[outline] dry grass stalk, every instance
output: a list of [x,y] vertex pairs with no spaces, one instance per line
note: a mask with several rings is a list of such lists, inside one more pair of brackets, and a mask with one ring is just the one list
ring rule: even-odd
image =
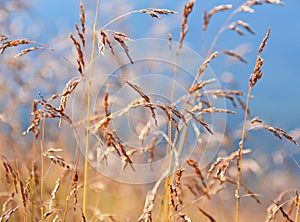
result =
[[238,35],[243,36],[245,35],[243,31],[239,28],[237,27],[233,24],[232,24],[228,26],[229,29],[235,31]]
[[251,89],[258,81],[258,80],[262,78],[263,74],[261,70],[261,67],[263,63],[263,59],[260,56],[260,55],[263,50],[263,49],[265,46],[270,34],[270,29],[269,27],[267,33],[260,46],[258,52],[258,54],[255,67],[253,72],[250,77],[249,81],[249,85]]
[[108,45],[110,49],[112,54],[115,55],[115,53],[110,41],[108,37],[105,32],[101,29],[99,32],[101,37],[99,37],[98,42],[98,51],[100,54],[104,54],[105,48],[106,43]]
[[16,193],[12,192],[2,206],[2,212],[5,212],[8,205],[13,202],[15,194]]
[[191,159],[189,159],[185,162],[187,162],[187,164],[193,168],[195,173],[199,179],[200,179],[202,184],[204,188],[207,188],[207,186],[204,178],[202,174],[200,169],[198,168],[197,163],[197,162]]
[[265,2],[271,4],[276,4],[284,6],[286,4],[284,3],[279,0],[262,0]]
[[[238,100],[239,105],[244,109],[245,105],[241,100],[239,97],[239,96],[243,96],[247,95],[243,92],[234,90],[205,90],[204,92],[200,92],[195,96],[200,97],[205,97],[208,95],[213,95],[217,97],[229,99],[234,107],[236,108],[237,106],[235,100],[235,99]],[[207,107],[211,107],[211,106],[208,102]],[[203,101],[200,102],[204,103]],[[249,97],[252,98],[252,96]]]
[[[239,156],[239,152],[237,151],[232,153],[229,156],[225,157],[218,157],[216,161],[212,164],[208,171],[207,177],[210,177],[213,172],[216,171],[214,176],[215,178],[219,178],[221,181],[225,181],[225,176],[230,164],[233,160]],[[243,156],[244,155],[248,154],[252,151],[250,149],[246,149],[242,151]]]
[[15,193],[18,193],[18,181],[20,181],[20,179],[18,173],[10,162],[4,155],[0,155],[2,162],[3,165],[5,169],[5,175],[6,181],[9,185],[10,183],[10,175],[12,178],[15,191]]
[[173,114],[172,110],[173,109],[169,110],[169,106],[168,106],[161,104],[157,104],[157,107],[161,109],[166,115],[171,123],[172,122],[173,122],[178,132],[179,130],[178,123],[176,119],[174,118],[172,114]]
[[0,43],[8,39],[8,37],[6,35],[2,34],[0,34]]
[[221,109],[213,107],[202,109],[204,108],[200,107],[200,110],[198,106],[200,105],[196,105],[196,106],[192,108],[192,112],[199,111],[200,114],[207,113],[221,113],[236,114],[236,112],[226,109]]
[[22,203],[24,208],[26,209],[27,202],[28,198],[29,193],[30,195],[31,187],[31,182],[33,178],[33,176],[31,175],[26,179],[25,184],[25,185],[23,188],[23,183],[20,181],[19,185],[21,192]]
[[255,33],[251,28],[249,24],[241,20],[238,20],[235,24],[243,27],[244,28],[250,33],[254,35]]
[[27,54],[28,53],[34,51],[36,51],[42,48],[40,47],[31,47],[26,49],[25,49],[20,52],[20,53],[15,56],[17,58]]
[[81,14],[80,16],[81,30],[84,35],[85,32],[85,12],[84,5],[81,1],[80,3],[80,10]]
[[55,201],[56,199],[56,195],[59,189],[60,188],[63,181],[63,180],[69,171],[67,168],[63,173],[56,181],[55,186],[52,191],[51,193],[51,197],[49,205],[49,211],[53,210],[54,208]]
[[240,26],[247,30],[247,31],[253,35],[256,33],[251,29],[251,28],[249,24],[241,20],[237,20],[239,21],[234,22],[231,24],[230,24],[228,28],[231,30],[232,30],[238,33],[238,34],[243,36],[244,34],[239,27],[236,26]]
[[216,79],[212,78],[213,79],[209,79],[204,81],[200,83],[198,83],[191,87],[188,92],[190,93],[188,94],[191,94],[201,89],[206,86],[206,85],[212,83],[213,81],[214,83]]
[[[75,90],[77,86],[80,82],[80,79],[76,77],[75,77],[71,79],[70,79],[66,85],[64,89],[62,94],[55,94],[51,96],[48,100],[49,101],[53,100],[59,97],[61,97],[59,108],[60,111],[63,112],[64,112],[65,108],[66,108],[67,102],[69,99],[69,97],[74,90]],[[61,116],[59,123],[59,127],[61,126],[62,122],[62,118]]]
[[[241,186],[245,192],[259,204],[261,204],[261,202],[256,196],[258,195],[256,194],[247,187],[243,185],[241,185]],[[224,182],[229,182],[229,183],[237,185],[237,182],[231,178],[227,177],[226,176]]]
[[211,134],[213,134],[212,130],[210,129],[208,124],[203,120],[200,118],[198,118],[196,114],[191,111],[187,110],[186,110],[192,117],[192,118],[198,122]]
[[[73,124],[72,121],[68,115],[64,113],[61,109],[53,107],[52,105],[48,103],[44,97],[39,93],[41,100],[34,100],[33,105],[33,109],[32,116],[33,114],[32,123],[23,134],[25,135],[29,133],[31,131],[33,132],[36,138],[37,138],[39,134],[39,130],[38,126],[39,126],[41,120],[49,118],[57,118],[62,119],[69,123],[71,125]],[[38,104],[42,106],[44,110],[38,109],[36,108]]]
[[161,183],[165,177],[168,172],[166,172],[155,184],[151,191],[148,192],[146,198],[143,210],[143,212],[138,219],[138,222],[152,222],[152,212],[154,207],[157,191]]
[[173,14],[177,13],[177,12],[167,9],[162,9],[148,8],[150,9],[145,9],[139,10],[136,12],[144,13],[150,15],[151,17],[160,19],[161,17],[158,15],[164,15]]
[[187,24],[188,17],[192,11],[193,7],[195,3],[195,0],[193,0],[189,2],[184,6],[183,17],[183,21],[181,25],[181,30],[179,44],[180,42],[179,49],[183,48],[182,47],[182,45],[185,37],[188,31]]
[[263,3],[259,0],[250,0],[246,1],[243,5],[240,6],[239,10],[246,12],[253,13],[254,13],[254,9],[250,8],[255,5],[260,5]]
[[119,76],[114,76],[116,77],[128,84],[131,88],[139,94],[147,103],[147,107],[149,107],[151,111],[152,115],[153,120],[154,118],[155,124],[157,127],[158,125],[158,121],[157,123],[156,115],[154,110],[155,108],[151,102],[150,98],[148,97],[138,85],[134,84],[127,80]]
[[138,137],[141,142],[142,146],[144,143],[144,139],[149,136],[149,134],[151,130],[151,121],[147,121],[147,124],[144,126],[139,135],[139,137]]
[[13,40],[2,43],[2,45],[0,47],[0,54],[3,54],[6,49],[12,47],[16,47],[20,45],[24,45],[32,43],[28,40],[24,39],[16,39],[18,40]]
[[86,44],[85,38],[83,33],[82,32],[79,28],[77,24],[75,24],[75,28],[80,39],[82,44],[83,48],[85,48]]
[[173,209],[175,214],[179,213],[178,212],[178,208],[179,204],[177,200],[178,195],[175,187],[174,189],[172,185],[169,185],[170,199],[170,204]]
[[221,54],[225,54],[237,59],[242,62],[247,64],[247,61],[240,55],[231,51],[225,50],[221,52]]
[[170,196],[170,203],[172,208],[173,208],[175,215],[175,216],[179,216],[178,215],[180,209],[178,208],[182,205],[181,194],[181,183],[182,173],[186,170],[182,168],[179,168],[176,172],[176,183],[174,188],[173,185],[170,184],[169,186]]
[[131,64],[134,64],[134,62],[129,53],[129,50],[128,46],[127,46],[125,41],[123,37],[118,37],[116,34],[113,38],[120,44],[129,60],[130,60]]
[[250,111],[249,108],[246,110],[246,104],[242,101],[240,97],[236,97],[237,100],[242,109],[246,111],[247,112],[247,117],[251,116],[250,115]]
[[[295,205],[295,201],[291,201],[290,205],[289,206],[287,211],[287,215],[288,215],[290,219]],[[288,220],[287,218],[285,222],[288,222]]]
[[[79,72],[81,76],[85,78],[86,77],[84,72],[85,66],[85,61],[83,51],[80,44],[71,33],[70,35],[71,40],[72,38],[73,43],[76,48],[78,57],[77,59],[78,67],[78,72]],[[82,38],[84,39],[83,35]],[[75,27],[79,28],[76,26],[75,26]],[[80,29],[76,30],[79,31],[79,30]]]
[[219,5],[214,7],[208,14],[208,16],[206,10],[204,10],[204,15],[203,19],[204,17],[203,27],[203,31],[206,31],[207,28],[211,18],[214,14],[220,11],[225,11],[232,8],[232,5],[230,4],[226,4],[228,5]]
[[[126,41],[134,41],[128,37],[125,33],[108,30],[106,31],[109,32],[115,42],[119,43],[123,49],[126,55],[132,64],[134,63],[129,53],[129,49],[127,45],[126,46]],[[110,49],[112,54],[115,55],[115,53],[110,40],[109,39],[108,35],[103,29],[100,29],[99,31],[100,35],[98,35],[98,49],[99,53],[104,54],[106,44],[108,45]]]
[[56,150],[51,148],[49,149],[45,152],[44,153],[43,155],[51,160],[53,163],[58,165],[62,167],[67,169],[71,169],[71,165],[66,162],[60,155],[55,154],[55,152],[59,152],[62,150]]
[[20,206],[20,205],[17,206],[12,208],[2,213],[1,218],[0,216],[0,221],[3,222],[7,222],[9,220],[13,213],[17,211]]
[[281,140],[283,139],[282,136],[284,137],[295,144],[296,145],[298,145],[295,139],[283,130],[283,129],[266,124],[261,120],[257,117],[255,117],[250,121],[251,125],[250,125],[248,130],[258,129],[260,128],[264,128],[268,130],[273,133],[275,137],[279,138]]
[[151,168],[151,165],[154,159],[154,150],[155,144],[156,144],[158,140],[158,136],[156,134],[152,139],[150,145],[149,143],[146,147],[147,152],[148,150],[149,155],[148,162],[150,165]]
[[291,222],[295,222],[289,217],[288,213],[285,212],[283,208],[283,204],[279,204],[273,201],[272,202],[273,204],[272,205],[268,207],[268,213],[270,213],[266,219],[266,220],[264,221],[269,222],[273,219],[275,219],[276,214],[279,212],[281,212],[281,213],[284,219],[285,217],[286,219],[286,221]]
[[[126,150],[126,148],[124,144],[123,144],[121,140],[116,134],[114,130],[110,132],[107,132],[107,142],[106,142],[108,149],[112,146],[113,148],[121,158],[122,162],[124,163],[123,165],[123,169],[129,163],[132,169],[134,170],[133,166],[132,165],[133,161],[130,158]],[[129,152],[130,156],[131,155],[134,154]],[[120,148],[121,152],[119,150]]]
[[40,111],[37,110],[38,101],[36,100],[33,101],[32,112],[31,114],[33,117],[31,121],[32,123],[23,134],[24,135],[28,134],[31,130],[32,131],[36,139],[37,139],[40,132],[39,124],[41,119],[39,117]]
[[212,216],[202,209],[203,208],[198,207],[197,209],[206,217],[208,218],[210,222],[216,222],[216,221]]
[[211,61],[217,56],[218,52],[216,52],[218,51],[214,52],[210,55],[208,59],[205,60],[198,70],[196,78],[197,79],[201,76]]

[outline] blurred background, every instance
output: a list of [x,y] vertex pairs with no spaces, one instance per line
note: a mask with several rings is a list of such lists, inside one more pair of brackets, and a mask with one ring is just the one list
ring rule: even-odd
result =
[[[265,60],[263,67],[264,76],[251,93],[255,98],[250,103],[250,108],[253,116],[258,116],[267,122],[290,131],[300,127],[300,102],[299,74],[300,66],[299,60],[300,40],[299,22],[300,18],[300,1],[285,1],[285,6],[264,3],[263,5],[253,6],[255,13],[249,13],[243,12],[236,15],[231,21],[243,20],[248,23],[255,32],[255,36],[246,31],[244,37],[228,29],[221,35],[213,50],[231,50],[240,54],[247,60],[248,65],[222,55],[210,64],[223,87],[242,90],[246,92],[249,78],[255,64],[257,49],[268,28],[271,27],[271,34],[262,56]],[[1,32],[21,37],[37,40],[48,45],[62,55],[72,61],[75,50],[68,51],[72,44],[68,37],[70,33],[74,32],[74,23],[79,21],[79,1],[68,0],[64,1],[48,1],[37,0],[33,1],[1,1],[2,7],[0,14]],[[135,9],[150,8],[167,8],[178,12],[178,14],[163,17],[163,19],[157,20],[142,14],[134,14],[126,17],[111,25],[110,29],[128,33],[130,38],[134,39],[145,38],[158,38],[167,39],[167,35],[171,33],[174,41],[179,41],[183,6],[188,1],[172,2],[164,1],[152,2],[131,1],[100,1],[98,28],[114,18]],[[218,4],[226,4],[222,1],[197,1],[188,21],[189,31],[183,43],[204,57],[207,52],[214,37],[232,10],[216,13],[212,18],[204,35],[202,29],[204,8],[208,11]],[[54,60],[49,58],[49,62],[43,67],[44,77],[51,78],[66,79],[71,75],[56,74],[52,69],[59,63],[60,69],[70,69],[70,65],[65,66],[64,62]],[[94,19],[96,3],[88,0],[85,4],[88,34],[90,34]],[[43,62],[34,57],[37,62],[34,66],[27,68],[26,72],[30,75],[35,71],[41,69]],[[241,123],[242,115],[241,119],[234,117],[228,120],[234,125]],[[9,82],[12,77],[4,78],[5,74],[1,71],[1,82]],[[242,3],[236,0],[229,2],[235,9]],[[28,123],[26,112],[22,112],[22,124]],[[23,97],[28,93],[36,98],[36,90],[32,92],[27,92]],[[269,139],[269,133],[264,133],[260,135]],[[53,86],[49,85],[49,93],[53,92]],[[271,145],[268,140],[264,140],[263,144]],[[29,113],[25,104],[22,110]],[[45,53],[49,57],[56,56]],[[33,87],[39,91],[38,87]],[[2,113],[4,108],[2,104]]]

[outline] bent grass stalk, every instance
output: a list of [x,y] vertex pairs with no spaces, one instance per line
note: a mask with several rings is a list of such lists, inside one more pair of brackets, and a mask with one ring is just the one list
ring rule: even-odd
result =
[[239,144],[238,156],[237,163],[238,172],[237,173],[237,185],[236,198],[236,202],[235,221],[238,222],[239,220],[240,200],[241,188],[241,174],[243,153],[243,149],[247,127],[247,119],[249,112],[248,113],[249,107],[249,102],[251,95],[251,93],[252,89],[257,82],[262,78],[263,74],[261,70],[261,67],[263,63],[263,60],[260,55],[264,48],[269,37],[270,33],[270,28],[268,28],[266,35],[262,41],[258,50],[258,53],[254,70],[252,74],[250,75],[248,89],[245,108],[245,112],[242,131],[241,140]]

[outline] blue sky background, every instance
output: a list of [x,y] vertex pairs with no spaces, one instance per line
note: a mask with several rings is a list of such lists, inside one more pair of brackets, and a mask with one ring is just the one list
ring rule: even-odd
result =
[[[238,64],[234,66],[227,66],[225,57],[211,64],[212,68],[218,76],[223,73],[225,68],[231,72],[239,83],[239,89],[246,91],[249,76],[253,69],[255,62],[257,49],[269,26],[271,27],[271,34],[266,47],[262,55],[265,61],[262,69],[265,74],[262,79],[255,87],[253,91],[255,98],[250,104],[252,112],[268,122],[288,130],[300,127],[300,55],[300,1],[296,0],[285,1],[285,7],[268,4],[252,7],[256,10],[254,14],[244,13],[237,16],[236,20],[241,19],[249,23],[257,34],[253,36],[247,33],[242,37],[233,32],[228,31],[223,34],[215,49],[233,49],[237,44],[250,43],[251,53],[244,55],[249,64]],[[99,23],[103,25],[107,21],[114,17],[131,9],[153,7],[168,8],[179,12],[179,14],[166,17],[161,21],[156,21],[143,15],[133,15],[113,27],[122,29],[126,21],[133,25],[128,27],[131,38],[154,37],[168,38],[152,32],[150,27],[154,22],[172,24],[171,30],[174,40],[178,40],[182,18],[182,7],[188,1],[180,1],[176,3],[168,1],[151,1],[147,2],[130,0],[132,1],[101,1]],[[32,15],[39,18],[38,24],[43,30],[36,36],[46,42],[59,33],[66,33],[66,40],[68,33],[73,32],[73,24],[79,20],[79,1],[69,0],[60,1],[56,0],[48,1],[36,0],[32,5]],[[188,25],[190,30],[186,38],[187,45],[201,54],[203,48],[207,48],[208,44],[228,14],[228,11],[215,14],[207,30],[206,43],[201,42],[203,8],[209,11],[214,5],[230,3],[234,6],[240,5],[243,1],[234,0],[230,1],[202,1],[197,2],[189,19]],[[84,1],[88,16],[87,20],[92,23],[96,1]]]

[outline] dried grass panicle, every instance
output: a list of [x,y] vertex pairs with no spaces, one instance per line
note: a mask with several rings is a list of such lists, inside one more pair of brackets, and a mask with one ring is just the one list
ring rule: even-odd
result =
[[202,184],[204,188],[207,188],[207,186],[204,178],[202,174],[200,169],[198,168],[197,163],[197,162],[191,159],[189,159],[185,162],[187,162],[187,164],[193,168],[195,173],[199,179],[200,179]]
[[147,9],[143,9],[136,11],[138,12],[147,14],[154,18],[156,18],[160,19],[161,17],[158,15],[164,15],[173,14],[177,13],[177,12],[167,9],[159,9],[153,8],[149,8]]
[[115,53],[110,41],[106,33],[101,29],[99,30],[98,41],[98,51],[100,54],[104,54],[105,48],[106,43],[108,45],[110,49],[112,54],[115,55]]
[[219,53],[224,54],[225,54],[237,59],[242,62],[246,64],[247,64],[247,61],[240,55],[234,52],[227,50],[225,50]]
[[17,40],[13,40],[7,41],[1,44],[0,49],[0,54],[3,54],[6,49],[12,47],[16,47],[20,45],[24,45],[32,43],[31,42],[31,41],[24,39],[15,39]]
[[254,9],[251,8],[252,6],[257,5],[261,5],[262,3],[262,1],[260,0],[249,0],[247,1],[243,4],[240,6],[239,10],[242,11],[252,13],[254,13]]
[[8,39],[8,37],[6,35],[2,34],[0,34],[0,43]]
[[238,21],[231,23],[228,27],[229,29],[234,31],[238,34],[244,36],[244,34],[240,28],[236,26],[240,26],[247,30],[247,31],[253,35],[256,33],[251,29],[251,28],[249,24],[241,20],[238,20]]
[[250,89],[251,88],[256,84],[258,80],[262,78],[263,74],[261,70],[261,67],[263,63],[263,60],[260,56],[260,55],[264,48],[269,37],[270,33],[270,29],[269,27],[267,33],[262,42],[259,48],[258,53],[258,54],[255,67],[253,73],[250,75],[249,82]]
[[181,30],[179,44],[180,42],[179,49],[183,48],[182,47],[182,45],[185,37],[188,31],[187,24],[188,17],[192,11],[193,7],[195,3],[195,0],[193,0],[191,1],[186,4],[185,3],[183,14],[183,21],[181,25]]
[[201,124],[209,133],[213,135],[213,133],[211,129],[210,129],[208,124],[203,120],[197,117],[197,115],[191,111],[187,110],[186,110],[192,117],[192,118]]
[[295,145],[299,145],[298,144],[295,139],[282,129],[277,127],[272,126],[267,124],[262,120],[257,117],[254,117],[251,121],[250,119],[250,124],[247,131],[255,129],[259,129],[263,128],[268,130],[273,133],[275,137],[279,138],[281,140],[283,139],[282,136],[284,137],[295,144]]
[[250,33],[254,35],[255,33],[251,28],[249,24],[241,20],[239,20],[235,22],[235,24],[240,26],[244,28]]
[[177,131],[179,131],[178,123],[176,119],[174,118],[172,114],[173,114],[172,110],[173,110],[172,108],[170,113],[170,107],[166,105],[162,104],[156,104],[156,106],[164,112],[168,118],[169,121],[175,124],[173,125],[175,126]]
[[246,105],[242,100],[241,98],[237,96],[236,98],[241,108],[247,112],[247,117],[251,116],[250,115],[250,111],[249,106],[247,110],[246,109]]
[[18,183],[20,180],[18,172],[16,170],[12,164],[5,156],[0,154],[0,155],[2,162],[3,165],[5,169],[5,178],[7,183],[10,184],[10,176],[11,176],[13,183],[15,191],[15,193],[18,193]]
[[203,88],[207,85],[211,83],[216,81],[216,79],[214,78],[210,79],[204,81],[200,83],[196,83],[195,85],[191,86],[189,90],[188,89],[189,94],[191,94]]
[[2,212],[5,212],[7,208],[8,205],[13,202],[15,194],[15,192],[12,192],[8,197],[4,203],[3,202],[2,208]]
[[[205,92],[201,92],[197,94],[197,97],[205,97],[208,95],[213,95],[217,97],[229,99],[231,102],[234,108],[238,108],[237,107],[235,100],[235,99],[238,100],[239,105],[244,109],[245,105],[241,100],[239,97],[240,96],[245,96],[245,93],[241,91],[233,90],[205,90]],[[207,104],[207,107],[211,107],[211,105],[209,104]],[[252,97],[253,96],[249,97],[252,98]],[[203,104],[203,101],[202,102]]]
[[151,191],[148,192],[146,197],[144,206],[143,211],[143,212],[138,219],[138,222],[152,222],[152,211],[153,211],[158,188],[159,188],[160,185],[168,172],[167,172],[160,178],[158,179]]
[[[233,160],[239,156],[239,152],[237,151],[235,151],[228,156],[226,157],[218,157],[216,161],[212,164],[208,171],[207,177],[210,177],[214,171],[216,171],[214,175],[215,178],[220,178],[221,181],[225,181],[225,176],[230,164]],[[245,155],[250,153],[252,151],[249,149],[245,149],[242,151],[242,155]]]
[[123,49],[125,53],[129,60],[130,60],[131,64],[134,64],[134,62],[129,53],[129,49],[125,41],[125,38],[120,36],[115,35],[113,38],[115,39],[115,41],[119,43]]
[[232,5],[230,4],[226,4],[228,5],[220,5],[216,6],[207,14],[206,10],[204,10],[204,14],[203,19],[204,19],[203,26],[203,31],[207,31],[206,30],[209,24],[211,17],[216,13],[220,11],[224,11],[228,10],[232,8]]
[[72,184],[71,186],[72,188],[67,198],[70,199],[70,198],[73,194],[74,198],[73,203],[73,208],[75,212],[76,210],[76,209],[78,201],[78,192],[79,188],[78,183],[79,183],[78,168],[76,163],[75,165],[72,178]]
[[158,127],[158,121],[157,123],[156,115],[154,109],[155,111],[155,108],[151,102],[150,97],[145,94],[141,88],[137,85],[132,83],[126,79],[119,76],[114,76],[116,77],[128,84],[131,88],[139,94],[147,103],[147,107],[150,108],[152,114],[152,118],[154,119],[156,127],[157,125]]
[[25,208],[26,208],[28,197],[31,190],[31,186],[33,177],[31,174],[26,180],[25,182],[25,186],[23,186],[23,184],[20,180],[19,184],[21,192],[22,203],[24,207]]
[[236,114],[236,112],[226,109],[223,109],[211,107],[209,108],[199,110],[201,114],[202,113],[225,113],[232,114]]
[[108,45],[110,49],[112,54],[115,55],[115,52],[111,43],[111,41],[108,36],[112,36],[112,39],[119,44],[120,44],[124,51],[128,59],[129,59],[132,65],[134,62],[129,53],[129,49],[126,43],[126,41],[133,41],[132,39],[128,37],[125,33],[108,30],[105,31],[102,29],[99,30],[98,41],[98,51],[100,54],[104,54],[106,44],[107,45]]
[[228,27],[228,29],[235,31],[238,35],[243,36],[245,35],[243,31],[239,28],[234,25],[235,24],[230,24]]
[[56,195],[59,189],[60,188],[63,181],[63,180],[69,171],[67,168],[62,174],[56,181],[55,185],[51,193],[51,197],[49,205],[49,209],[50,211],[54,209],[55,205]]
[[85,78],[86,77],[84,72],[85,66],[85,60],[84,56],[83,51],[80,44],[75,38],[72,33],[71,35],[70,33],[70,37],[72,40],[74,45],[75,45],[77,51],[78,59],[77,57],[78,68],[78,72],[79,72],[81,76]]
[[[123,169],[129,163],[132,169],[134,170],[133,166],[132,165],[133,161],[131,160],[129,155],[131,155],[134,153],[127,153],[126,148],[126,146],[122,143],[121,139],[117,136],[114,130],[110,132],[107,132],[107,139],[106,144],[108,149],[112,146],[119,156],[124,164],[123,165]],[[121,152],[119,151],[120,149],[121,151]]]
[[209,58],[204,61],[198,70],[196,77],[196,79],[200,78],[200,77],[203,73],[211,61],[217,56],[218,52],[216,51],[212,53],[209,57]]
[[9,221],[9,220],[13,213],[17,211],[19,209],[20,205],[19,205],[15,207],[13,207],[2,213],[2,215],[0,217],[0,221],[3,222],[1,221],[5,222]]
[[276,4],[284,6],[285,4],[286,3],[279,1],[281,0],[264,0],[262,1],[270,4]]
[[64,159],[64,158],[59,155],[55,154],[58,151],[53,151],[53,149],[49,148],[51,149],[49,149],[45,152],[42,154],[46,157],[50,159],[53,163],[58,165],[62,167],[67,169],[71,169],[72,168],[70,164],[67,163]]
[[81,30],[84,35],[85,32],[85,12],[84,5],[81,1],[80,3],[80,10],[81,14],[80,16]]
[[[249,196],[257,202],[255,203],[261,204],[261,201],[257,198],[257,194],[256,194],[247,187],[245,185],[241,185],[242,188],[247,194]],[[237,182],[231,178],[230,177],[226,177],[225,180],[225,182],[228,182],[232,184],[237,185]]]
[[75,28],[80,39],[83,47],[84,49],[86,47],[86,43],[84,35],[80,29],[79,28],[77,24],[75,24]]
[[36,51],[42,48],[43,47],[32,47],[25,49],[20,52],[19,54],[15,55],[16,58],[20,57],[29,53],[29,52]]

